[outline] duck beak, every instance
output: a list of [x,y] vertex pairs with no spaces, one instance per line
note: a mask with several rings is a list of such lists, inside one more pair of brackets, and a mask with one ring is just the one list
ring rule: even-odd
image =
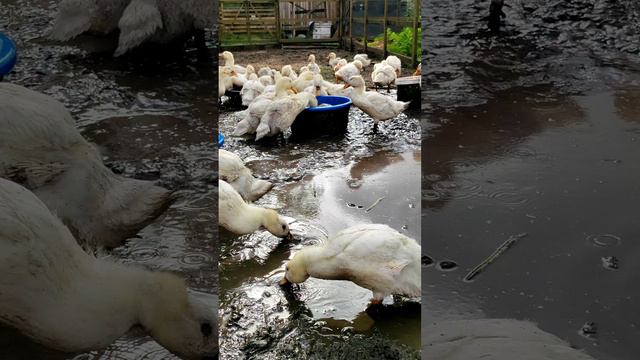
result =
[[350,87],[351,85],[347,83],[345,83],[345,86],[344,84],[343,89],[346,89]]
[[289,280],[284,275],[283,279],[281,279],[278,283],[279,286],[286,286],[290,284]]
[[294,94],[298,94],[298,92],[296,88],[291,88],[291,90]]
[[285,237],[286,240],[290,241],[294,240],[294,238],[291,232],[289,232]]

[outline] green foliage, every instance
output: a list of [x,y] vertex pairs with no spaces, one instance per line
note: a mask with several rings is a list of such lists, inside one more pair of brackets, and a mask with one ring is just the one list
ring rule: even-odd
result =
[[[411,56],[411,52],[413,44],[413,30],[409,27],[405,27],[398,34],[391,29],[387,29],[388,39],[388,45],[387,47],[389,51],[407,56]],[[421,39],[422,39],[421,28],[418,28],[418,41],[417,46],[418,58],[422,56]],[[373,46],[381,46],[384,40],[384,35],[382,34],[374,38]]]

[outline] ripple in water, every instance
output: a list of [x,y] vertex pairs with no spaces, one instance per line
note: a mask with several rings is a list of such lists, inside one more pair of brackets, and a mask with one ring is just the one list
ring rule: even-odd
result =
[[455,181],[449,180],[436,182],[432,187],[435,192],[439,193],[441,199],[470,199],[480,195],[482,191],[481,185],[466,179],[456,179]]
[[137,262],[145,262],[151,260],[160,256],[159,252],[157,249],[149,247],[137,247],[131,251],[130,255],[131,259],[135,260]]
[[210,255],[205,253],[201,253],[191,252],[192,253],[187,253],[179,260],[180,264],[190,266],[208,264],[212,264],[214,263],[213,259]]
[[528,199],[520,194],[519,193],[506,190],[498,190],[488,195],[490,199],[494,199],[506,205],[511,206],[518,206],[526,204],[528,201]]
[[597,247],[610,247],[617,246],[621,244],[622,240],[621,238],[615,235],[611,234],[594,234],[587,236],[587,241],[591,244]]

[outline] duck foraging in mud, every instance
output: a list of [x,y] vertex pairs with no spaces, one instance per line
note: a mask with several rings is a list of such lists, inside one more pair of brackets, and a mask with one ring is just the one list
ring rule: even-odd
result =
[[367,224],[354,226],[341,231],[319,245],[306,247],[295,253],[292,259],[287,263],[285,275],[279,284],[283,286],[289,283],[302,283],[310,277],[329,280],[348,280],[373,292],[372,305],[379,305],[388,295],[402,295],[410,297],[421,297],[421,246],[414,240],[385,225],[379,224]]
[[0,324],[11,326],[34,341],[53,349],[71,353],[103,349],[133,328],[141,327],[163,347],[183,358],[190,359],[201,358],[218,359],[218,332],[215,295],[189,292],[182,279],[170,273],[155,272],[100,259],[88,254],[80,247],[67,227],[29,190],[9,180],[0,179],[0,292]]
[[86,141],[76,128],[74,120],[68,110],[59,102],[51,97],[14,84],[0,83],[0,145],[0,177],[14,181],[26,187],[42,200],[69,228],[80,242],[91,247],[115,247],[147,225],[168,208],[174,199],[173,193],[148,181],[124,178],[115,174],[103,164],[101,154],[93,145]]
[[232,152],[220,149],[219,152],[219,175],[221,179],[227,182],[246,200],[250,202],[256,201],[272,188],[273,184],[265,180],[258,179],[253,176],[251,170],[247,168],[241,158]]
[[293,237],[288,224],[274,209],[268,209],[246,203],[241,196],[230,184],[223,180],[219,180],[219,198],[218,202],[219,210],[219,225],[232,232],[238,234],[248,234],[261,229],[265,229],[275,236],[282,237],[292,241]]

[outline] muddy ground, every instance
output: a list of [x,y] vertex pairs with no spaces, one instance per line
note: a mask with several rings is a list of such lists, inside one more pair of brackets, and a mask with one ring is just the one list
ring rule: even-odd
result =
[[[640,109],[637,105],[640,92],[640,64],[638,60],[638,3],[630,1],[535,1],[506,7],[506,22],[500,35],[491,34],[487,28],[488,2],[471,0],[462,2],[432,1],[423,9],[429,31],[426,39],[428,71],[423,101],[428,104],[424,121],[422,217],[423,235],[428,241],[425,250],[436,262],[423,270],[423,331],[430,331],[428,324],[438,320],[456,318],[514,318],[535,321],[539,327],[602,360],[633,359],[640,351],[638,342],[640,310],[638,303],[638,230],[635,210],[640,199]],[[471,282],[464,281],[465,275],[511,236],[524,234],[523,238]],[[587,323],[596,323],[595,333],[581,331]]]
[[[217,154],[213,140],[217,125],[216,82],[217,60],[212,31],[207,34],[209,54],[199,55],[192,44],[176,47],[149,47],[120,58],[113,58],[114,39],[83,36],[70,43],[54,43],[44,37],[54,18],[57,2],[30,0],[8,0],[0,5],[0,29],[16,41],[18,49],[18,61],[12,73],[5,77],[4,81],[19,84],[50,95],[62,102],[71,111],[82,134],[100,147],[107,165],[124,176],[156,181],[162,186],[177,191],[178,199],[165,213],[122,246],[107,255],[117,261],[141,265],[151,269],[170,271],[183,275],[191,288],[214,294],[218,292],[216,222],[216,180]],[[77,357],[96,359],[167,359],[173,356],[149,338],[134,333],[120,339],[107,349]],[[70,356],[45,349],[7,328],[1,328],[0,357],[4,359],[64,359]]]

